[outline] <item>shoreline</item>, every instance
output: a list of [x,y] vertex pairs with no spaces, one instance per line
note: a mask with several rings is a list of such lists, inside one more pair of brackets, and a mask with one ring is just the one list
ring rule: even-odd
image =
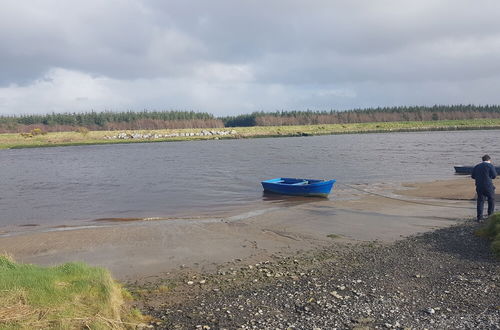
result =
[[[420,122],[383,122],[348,124],[303,125],[299,126],[263,126],[224,128],[234,133],[220,135],[216,134],[200,135],[200,131],[208,131],[204,129],[179,129],[157,130],[93,131],[83,134],[76,132],[60,132],[48,133],[24,139],[20,134],[12,133],[0,134],[0,149],[16,149],[50,147],[139,143],[170,142],[239,139],[313,136],[348,134],[398,133],[405,132],[455,131],[470,130],[500,130],[500,119],[478,119],[476,120],[455,120]],[[111,138],[109,137],[121,132],[131,135],[139,135],[146,134],[149,138],[131,138],[127,139]],[[173,137],[154,137],[159,136],[172,135],[172,133],[180,135]],[[216,132],[221,129],[211,129],[210,131]],[[181,136],[186,134],[190,136]]]
[[462,222],[455,225],[408,237],[392,243],[377,242],[333,243],[326,247],[301,253],[292,257],[276,254],[270,256],[267,260],[254,263],[237,260],[221,265],[216,273],[211,274],[188,271],[167,274],[159,280],[140,285],[129,284],[129,289],[139,298],[137,307],[156,318],[151,324],[157,329],[237,329],[311,329],[371,329],[375,328],[416,329],[457,329],[461,328],[498,329],[500,322],[500,306],[497,299],[500,294],[500,263],[494,259],[486,240],[473,235],[478,225],[472,222]]
[[[430,199],[417,196],[421,190],[433,186],[449,185],[445,193],[454,192],[472,183],[462,177],[451,181],[417,184],[420,188],[410,188],[401,186],[366,185],[366,192],[339,190],[336,194],[351,197],[330,200],[314,199],[306,203],[289,204],[219,217],[171,220],[137,221],[116,224],[103,222],[103,226],[79,229],[38,232],[29,226],[26,234],[0,237],[0,251],[10,254],[20,262],[50,265],[71,261],[80,261],[110,269],[114,276],[123,281],[134,281],[190,266],[200,271],[211,271],[219,264],[235,259],[258,259],[274,253],[282,253],[292,255],[298,251],[306,251],[325,246],[334,241],[350,242],[371,241],[392,242],[414,234],[449,226],[457,223],[457,219],[472,218],[475,211],[473,203],[469,200],[445,200],[446,196],[434,196]],[[406,193],[395,200],[392,195],[402,189]],[[370,192],[385,194],[390,198],[370,194]],[[421,205],[425,201],[435,205]]]
[[500,308],[497,298],[500,294],[500,264],[493,256],[487,240],[473,234],[480,227],[472,221],[475,208],[470,193],[472,183],[467,176],[455,179],[413,183],[358,185],[351,190],[343,190],[339,200],[318,200],[218,218],[141,221],[128,221],[123,224],[55,232],[36,232],[10,237],[0,237],[0,251],[10,255],[20,262],[48,266],[73,261],[82,261],[93,266],[104,266],[136,297],[133,306],[149,317],[147,326],[159,329],[250,329],[350,328],[354,329],[393,328],[494,328],[500,324]]

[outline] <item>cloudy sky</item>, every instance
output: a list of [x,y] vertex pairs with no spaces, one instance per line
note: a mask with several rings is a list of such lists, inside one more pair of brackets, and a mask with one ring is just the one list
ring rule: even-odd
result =
[[500,104],[500,1],[424,0],[265,0],[71,0],[0,0],[0,114],[138,110],[185,110],[204,111],[219,115],[280,110],[325,110],[380,106],[472,103],[477,104]]

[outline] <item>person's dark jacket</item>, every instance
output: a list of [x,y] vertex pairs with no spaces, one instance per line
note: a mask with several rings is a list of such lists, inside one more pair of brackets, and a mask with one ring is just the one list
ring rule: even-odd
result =
[[471,177],[475,180],[477,189],[490,191],[495,189],[492,180],[497,177],[497,173],[494,166],[491,164],[486,162],[482,162],[474,167],[472,173]]

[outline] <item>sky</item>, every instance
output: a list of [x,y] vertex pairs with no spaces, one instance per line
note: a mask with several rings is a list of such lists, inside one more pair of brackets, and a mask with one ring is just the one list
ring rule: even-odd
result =
[[500,1],[424,0],[265,0],[71,0],[0,0],[0,115],[70,112],[146,110],[183,110],[207,112],[220,116],[265,111],[288,110],[337,110],[383,106],[450,104],[500,104]]

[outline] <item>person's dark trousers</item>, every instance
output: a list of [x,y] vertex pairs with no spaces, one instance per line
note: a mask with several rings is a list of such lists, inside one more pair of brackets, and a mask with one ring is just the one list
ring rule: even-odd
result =
[[477,220],[481,220],[483,216],[484,202],[486,198],[488,202],[488,216],[489,216],[494,213],[495,205],[495,190],[493,189],[486,189],[476,188],[477,196]]

